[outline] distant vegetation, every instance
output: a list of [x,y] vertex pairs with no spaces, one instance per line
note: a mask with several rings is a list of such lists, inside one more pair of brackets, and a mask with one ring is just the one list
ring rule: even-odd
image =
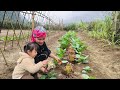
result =
[[70,24],[65,27],[64,26],[64,30],[68,30],[66,31],[73,30],[83,30],[87,31],[90,36],[97,39],[104,39],[109,41],[109,44],[114,45],[116,45],[114,44],[120,45],[120,11],[113,11],[110,16],[106,16],[104,20],[97,20],[97,19],[94,21],[87,23],[89,22],[82,22],[82,21],[76,24],[77,23]]

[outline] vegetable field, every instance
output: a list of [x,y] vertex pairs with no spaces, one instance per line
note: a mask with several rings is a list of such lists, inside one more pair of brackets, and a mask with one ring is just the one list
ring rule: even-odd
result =
[[[45,26],[47,29],[47,34],[46,43],[48,47],[55,55],[59,57],[61,61],[60,65],[53,59],[49,57],[48,60],[50,61],[48,65],[49,69],[49,73],[43,73],[39,79],[120,79],[120,44],[119,39],[120,41],[119,26],[119,12],[115,11],[117,12],[113,12],[113,17],[115,18],[107,17],[106,16],[105,20],[97,20],[93,22],[87,23],[81,21],[80,23],[75,24],[71,24],[65,27],[65,26],[61,28],[62,25],[60,24],[47,23]],[[19,23],[12,25],[12,23],[10,23],[8,19],[7,19],[5,23],[0,22],[0,25],[2,25],[0,36],[0,79],[11,79],[13,70],[16,64],[17,59],[19,58],[19,54],[18,53],[23,50],[23,46],[30,40],[31,31],[31,27],[33,24],[30,20],[29,24],[21,25]],[[39,22],[38,24],[36,20],[35,25],[36,26],[40,24]],[[20,21],[19,19],[16,21]]]
[[[67,59],[65,59],[65,57],[62,59],[64,64],[61,65],[56,67],[55,69],[51,70],[52,75],[48,77],[55,79],[55,78],[62,79],[82,79],[82,77],[86,78],[99,79],[114,79],[120,78],[120,67],[119,69],[120,63],[119,65],[120,58],[120,50],[117,46],[113,48],[109,46],[105,46],[107,45],[107,43],[100,40],[96,40],[88,36],[86,32],[80,31],[81,32],[77,32],[77,37],[79,37],[82,42],[83,42],[86,47],[81,54],[85,56],[89,56],[87,57],[88,63],[85,64],[80,61],[81,62],[72,63],[73,69],[74,72],[71,72],[70,75],[67,75],[63,72],[61,71],[64,71],[66,64],[65,65]],[[19,56],[18,53],[20,50],[18,46],[17,46],[13,48],[7,48],[7,50],[3,52],[7,60],[8,66],[5,65],[5,62],[3,57],[1,56],[0,60],[0,78],[3,79],[10,79],[11,77],[11,75],[15,65],[16,65],[16,60],[17,60]],[[46,38],[46,42],[48,46],[53,52],[53,53],[57,54],[59,51],[60,42],[58,41],[62,38],[61,37],[65,35],[66,31],[52,31],[52,30],[48,32],[48,37]],[[21,47],[25,44],[25,40],[21,41]],[[53,39],[55,43],[51,42]],[[44,79],[46,76],[41,77]],[[49,60],[52,60],[50,57]],[[9,45],[6,46],[9,47]],[[79,55],[76,56],[79,57]],[[53,76],[55,77],[50,77]],[[2,55],[1,53],[0,54],[1,55]],[[86,75],[87,73],[87,77]],[[59,54],[58,55],[59,57]],[[77,59],[76,60],[77,62]]]

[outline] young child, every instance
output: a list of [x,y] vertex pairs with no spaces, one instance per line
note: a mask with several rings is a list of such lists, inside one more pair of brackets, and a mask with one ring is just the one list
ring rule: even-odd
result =
[[36,79],[30,74],[32,73],[33,74],[39,71],[40,69],[41,71],[41,68],[46,66],[48,61],[48,60],[41,61],[36,64],[34,63],[34,59],[37,54],[37,50],[38,46],[36,43],[31,42],[29,43],[28,44],[24,46],[24,52],[20,52],[19,55],[20,53],[20,57],[17,62],[17,65],[16,65],[12,74],[12,79]]
[[[31,42],[35,42],[39,47],[37,50],[37,54],[35,58],[33,59],[35,59],[35,63],[39,63],[38,62],[46,60],[49,56],[50,57],[58,61],[58,64],[61,64],[61,60],[51,52],[50,48],[49,50],[45,42],[46,36],[47,36],[45,28],[41,27],[43,26],[39,26],[37,27],[33,30],[31,38]],[[44,72],[47,72],[47,69],[46,68],[42,68],[43,73]],[[33,76],[35,77],[35,73]],[[53,42],[54,44],[54,41]]]

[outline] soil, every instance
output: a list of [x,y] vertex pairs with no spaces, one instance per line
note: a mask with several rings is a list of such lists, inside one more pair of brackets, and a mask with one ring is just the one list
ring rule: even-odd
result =
[[86,51],[85,51],[89,56],[89,60],[91,64],[91,66],[93,69],[93,73],[92,75],[99,79],[119,79],[120,77],[120,62],[119,64],[120,60],[120,47],[116,46],[112,47],[113,46],[108,46],[110,45],[106,42],[102,40],[98,40],[94,39],[89,36],[88,35],[86,32],[79,32],[78,35],[83,42],[88,46]]

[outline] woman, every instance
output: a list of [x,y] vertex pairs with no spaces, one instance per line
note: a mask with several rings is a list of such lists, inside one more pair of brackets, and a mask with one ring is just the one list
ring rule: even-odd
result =
[[[35,63],[37,63],[41,61],[45,60],[49,57],[53,58],[53,59],[57,60],[58,64],[61,64],[61,60],[56,56],[52,53],[50,49],[49,50],[45,42],[45,41],[47,34],[45,28],[42,27],[42,26],[38,26],[32,31],[31,42],[33,42],[37,44],[38,44],[39,48],[37,50],[37,54],[35,58],[33,59],[35,59]],[[43,73],[44,72],[47,72],[47,69],[46,68],[42,68]],[[34,74],[33,76],[37,78],[36,76],[38,75]]]

